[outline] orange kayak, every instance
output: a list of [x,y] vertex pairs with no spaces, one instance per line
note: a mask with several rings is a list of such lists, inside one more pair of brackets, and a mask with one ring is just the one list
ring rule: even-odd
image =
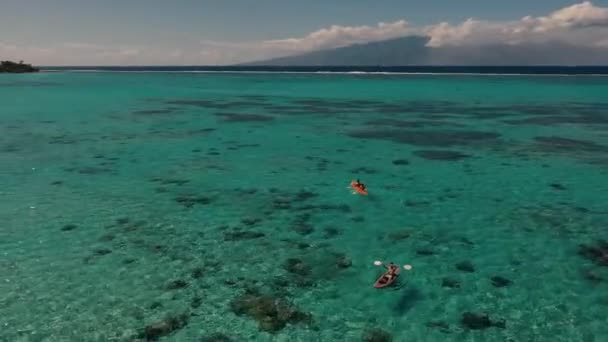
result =
[[395,282],[398,277],[400,270],[398,267],[396,270],[395,276],[389,279],[388,275],[388,271],[380,276],[374,284],[375,289],[376,288],[382,288],[387,287],[391,285]]
[[359,186],[355,180],[352,180],[351,183],[351,187],[360,194],[363,195],[368,195],[368,192],[364,189]]

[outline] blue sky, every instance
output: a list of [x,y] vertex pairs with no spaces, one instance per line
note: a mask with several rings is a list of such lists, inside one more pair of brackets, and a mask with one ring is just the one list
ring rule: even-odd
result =
[[[99,1],[85,0],[2,0],[0,18],[0,58],[20,53],[23,59],[39,64],[67,64],[60,57],[60,50],[73,55],[67,60],[74,64],[96,64],[107,60],[107,64],[166,64],[210,64],[287,54],[314,48],[332,47],[359,40],[352,37],[346,40],[334,37],[332,41],[294,46],[300,41],[265,46],[264,51],[254,51],[259,42],[304,38],[315,32],[334,25],[353,28],[365,26],[376,27],[380,22],[393,23],[403,20],[411,28],[421,28],[446,22],[454,27],[472,18],[499,24],[519,20],[525,16],[539,18],[581,2],[558,0],[511,0],[507,1],[479,0],[456,1],[452,0],[334,0],[310,0],[302,1],[282,0],[218,0],[214,1],[178,0],[172,1],[150,0]],[[391,37],[407,31],[402,27],[391,33],[364,33],[362,41]],[[593,7],[584,11],[591,17],[608,7],[608,0],[596,0],[589,4]],[[121,55],[112,57],[112,52]]]

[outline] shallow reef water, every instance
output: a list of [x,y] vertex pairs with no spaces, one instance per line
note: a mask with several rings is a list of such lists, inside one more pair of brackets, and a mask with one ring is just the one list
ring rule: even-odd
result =
[[[0,177],[2,181],[0,209],[0,341],[582,341],[608,341],[608,99],[608,78],[575,77],[566,82],[554,82],[560,76],[497,76],[273,74],[101,73],[44,72],[33,75],[6,75],[0,94]],[[374,260],[413,265],[412,271],[403,270],[395,286],[376,290],[372,285],[383,271]],[[354,195],[348,187],[353,178],[366,183],[369,196]]]

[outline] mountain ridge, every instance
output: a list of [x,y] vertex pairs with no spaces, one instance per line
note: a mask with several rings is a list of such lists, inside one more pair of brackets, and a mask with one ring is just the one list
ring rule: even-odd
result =
[[474,66],[496,66],[519,65],[523,66],[564,65],[608,65],[608,47],[594,47],[573,45],[557,41],[551,41],[539,43],[471,45],[432,47],[427,46],[430,37],[420,36],[408,36],[393,39],[354,44],[342,47],[318,50],[294,55],[238,64],[236,66],[354,66],[447,66],[451,65]]

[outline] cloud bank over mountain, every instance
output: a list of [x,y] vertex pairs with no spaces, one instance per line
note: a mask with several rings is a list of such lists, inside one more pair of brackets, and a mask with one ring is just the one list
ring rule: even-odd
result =
[[376,26],[359,26],[355,27],[341,26],[334,26],[316,31],[304,37],[269,41],[263,42],[266,47],[300,52],[318,49],[336,48],[359,43],[384,40],[411,35],[422,35],[430,37],[429,46],[436,47],[451,45],[472,45],[505,43],[510,44],[553,41],[559,40],[565,43],[587,46],[605,44],[608,37],[608,8],[597,7],[588,0],[553,12],[546,16],[537,17],[527,16],[516,21],[500,22],[485,21],[471,18],[459,24],[453,25],[447,22],[421,27],[411,27],[404,19],[391,23],[380,23]]

